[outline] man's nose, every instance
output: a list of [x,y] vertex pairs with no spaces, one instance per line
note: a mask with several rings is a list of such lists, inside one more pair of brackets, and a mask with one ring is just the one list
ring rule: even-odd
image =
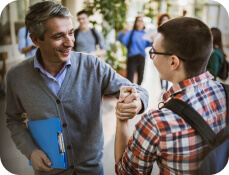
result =
[[69,47],[73,47],[74,45],[74,40],[75,42],[74,36],[69,36],[69,35],[65,37],[64,45]]

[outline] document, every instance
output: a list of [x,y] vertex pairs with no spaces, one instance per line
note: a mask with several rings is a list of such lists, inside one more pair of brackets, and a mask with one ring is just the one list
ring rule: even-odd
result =
[[[30,134],[33,140],[35,145],[45,153],[52,163],[51,168],[54,168],[67,169],[66,153],[65,151],[63,133],[62,135],[62,130],[59,118],[54,118],[52,119],[39,120],[33,121],[29,121],[27,122]],[[29,165],[33,166],[30,160]]]

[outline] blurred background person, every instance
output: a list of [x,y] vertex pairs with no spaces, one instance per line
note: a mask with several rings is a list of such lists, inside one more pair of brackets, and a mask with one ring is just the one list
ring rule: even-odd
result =
[[[157,20],[157,27],[158,27],[164,23],[170,20],[171,18],[169,14],[167,13],[162,13],[158,15]],[[163,93],[167,91],[168,89],[168,82],[169,81],[165,80],[160,79],[161,86],[162,92]]]
[[118,40],[124,45],[126,46],[128,50],[127,57],[127,79],[134,83],[134,74],[137,73],[137,85],[141,85],[143,78],[145,63],[145,58],[146,54],[145,52],[145,48],[152,45],[153,44],[148,41],[143,39],[143,35],[145,34],[145,30],[144,32],[145,27],[142,15],[138,15],[135,19],[134,25],[132,30],[127,30],[127,28],[126,28],[120,32],[118,36]]
[[[87,12],[84,10],[83,10],[77,13],[77,19],[79,23],[79,28],[74,31],[75,41],[74,45],[73,50],[79,52],[84,52],[92,54],[97,56],[100,57],[104,56],[106,53],[104,42],[104,39],[101,33],[100,33],[95,29],[93,29],[89,28],[89,20]],[[99,46],[99,48],[96,47]]]
[[216,76],[217,77],[220,70],[221,69],[222,69],[224,61],[228,61],[226,59],[226,54],[224,52],[222,42],[221,31],[217,28],[211,28],[211,31],[213,39],[213,52],[212,52],[207,66],[207,70],[213,75],[215,80],[216,80]]
[[29,35],[29,32],[26,27],[23,27],[19,29],[18,36],[18,48],[20,52],[20,53],[25,54],[25,57],[28,58],[29,58],[35,55],[37,48],[37,46],[33,44],[33,43]]

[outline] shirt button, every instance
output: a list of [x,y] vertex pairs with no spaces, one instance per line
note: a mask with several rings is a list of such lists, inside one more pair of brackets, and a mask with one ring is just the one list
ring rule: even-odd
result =
[[63,123],[62,127],[64,128],[68,125],[66,123]]
[[71,146],[67,146],[67,149],[70,150],[71,150]]
[[56,101],[57,104],[60,104],[60,100],[58,98]]

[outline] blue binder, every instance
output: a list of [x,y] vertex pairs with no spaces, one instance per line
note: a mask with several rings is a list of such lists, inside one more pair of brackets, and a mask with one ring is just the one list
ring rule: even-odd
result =
[[[33,139],[35,145],[40,149],[45,152],[47,156],[53,164],[50,167],[54,168],[67,169],[66,153],[65,151],[61,126],[59,119],[60,118],[54,118],[52,119],[39,120],[33,121],[29,121],[27,122],[30,134]],[[32,164],[30,160],[28,165],[32,166]]]

